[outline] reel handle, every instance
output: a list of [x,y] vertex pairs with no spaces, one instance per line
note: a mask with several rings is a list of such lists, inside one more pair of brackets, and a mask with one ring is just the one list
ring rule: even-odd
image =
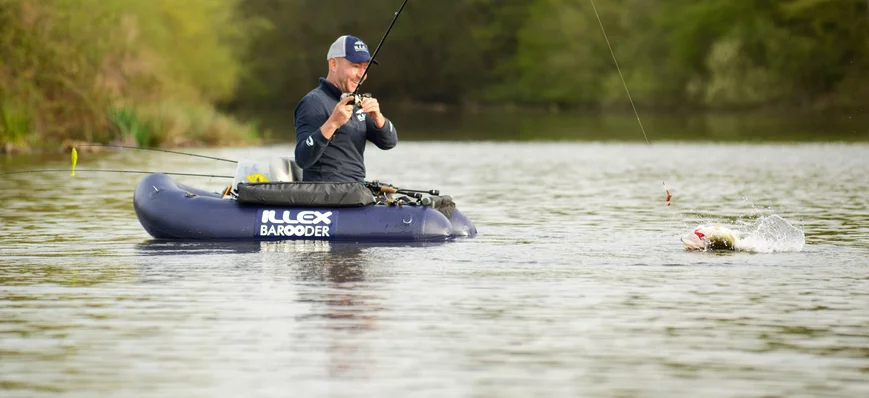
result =
[[342,93],[340,99],[342,100],[350,96],[354,96],[353,104],[358,107],[361,107],[361,104],[364,98],[372,98],[372,94],[370,93],[359,94],[347,93]]
[[392,187],[386,186],[380,186],[379,191],[379,192],[384,193],[398,193],[398,189]]

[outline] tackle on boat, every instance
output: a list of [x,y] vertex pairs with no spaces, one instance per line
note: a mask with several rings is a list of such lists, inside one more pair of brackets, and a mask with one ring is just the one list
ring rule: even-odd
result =
[[457,207],[449,195],[441,195],[438,190],[407,190],[376,182],[300,182],[301,171],[290,158],[277,158],[268,165],[239,160],[234,182],[221,192],[211,192],[181,184],[164,174],[156,173],[147,176],[140,181],[134,194],[134,208],[141,225],[153,237],[161,239],[207,240],[323,240],[346,241],[440,241],[477,235],[476,227]]

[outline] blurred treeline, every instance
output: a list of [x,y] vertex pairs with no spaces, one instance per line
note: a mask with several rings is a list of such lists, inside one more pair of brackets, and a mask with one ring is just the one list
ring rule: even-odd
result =
[[[634,100],[645,108],[788,106],[792,107],[852,107],[869,105],[869,0],[596,0],[595,4]],[[488,103],[572,107],[622,107],[629,104],[590,0],[410,0],[387,40],[365,88],[390,102],[407,101],[471,105]],[[241,3],[244,14],[266,18],[273,28],[255,39],[246,62],[250,73],[236,100],[248,105],[289,107],[316,84],[316,78],[326,73],[325,53],[333,40],[341,34],[357,34],[373,50],[402,1],[398,0],[351,2],[344,0],[245,0]]]
[[[0,0],[0,145],[7,147],[68,139],[98,141],[127,140],[141,145],[224,144],[254,140],[260,132],[214,110],[216,105],[223,109],[279,109],[289,113],[297,100],[317,84],[317,77],[325,76],[327,47],[342,33],[362,37],[373,51],[402,0],[59,0]],[[635,103],[645,109],[726,108],[863,109],[869,102],[869,0],[596,0],[596,5]],[[363,89],[392,104],[503,105],[604,109],[628,107],[627,97],[589,0],[410,0],[387,40]]]

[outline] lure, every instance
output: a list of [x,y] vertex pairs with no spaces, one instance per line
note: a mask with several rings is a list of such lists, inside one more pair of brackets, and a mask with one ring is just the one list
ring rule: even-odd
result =
[[667,188],[665,183],[662,180],[662,184],[665,190],[666,194],[667,195],[665,200],[668,207],[669,207],[671,203],[670,203],[672,196],[672,195]]
[[75,169],[77,163],[78,157],[77,152],[75,148],[72,148],[71,152],[72,168],[71,176],[76,176]]

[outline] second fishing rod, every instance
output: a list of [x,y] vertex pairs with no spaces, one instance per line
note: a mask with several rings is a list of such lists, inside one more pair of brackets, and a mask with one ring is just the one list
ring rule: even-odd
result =
[[[49,169],[29,170],[0,173],[0,176],[52,172],[71,172],[71,176],[76,176],[76,168],[78,161],[78,154],[77,147],[93,147],[125,149],[166,153],[215,160],[229,163],[238,164],[238,161],[229,159],[163,149],[107,144],[89,143],[77,145],[71,149],[71,159],[72,165],[71,169]],[[373,190],[385,193],[396,193],[409,195],[418,199],[423,194],[438,196],[440,190],[422,190],[398,188],[390,185],[381,183],[377,181],[365,182]],[[158,173],[170,175],[217,178],[232,178],[234,176],[157,171],[135,170],[100,169],[84,169],[79,168],[78,172],[85,172],[147,174]]]

